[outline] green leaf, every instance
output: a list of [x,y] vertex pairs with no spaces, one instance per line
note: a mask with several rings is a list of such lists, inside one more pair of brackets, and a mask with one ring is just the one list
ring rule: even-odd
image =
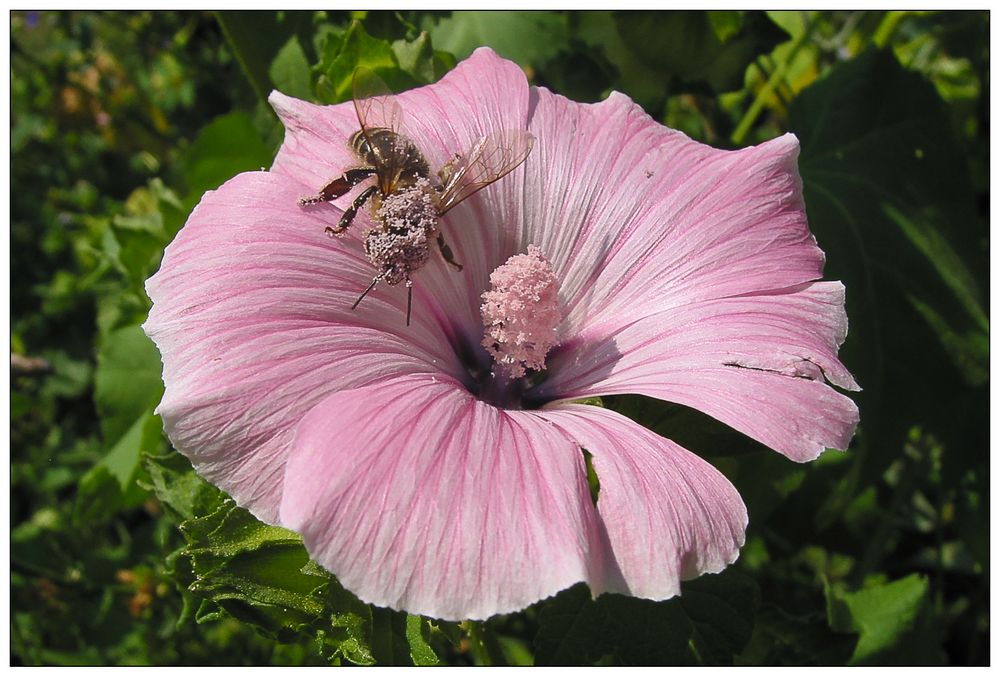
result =
[[619,395],[603,397],[605,405],[684,447],[705,457],[729,456],[756,453],[768,450],[765,446],[736,431],[711,417],[694,409],[680,405],[668,403],[648,397],[636,395]]
[[[174,453],[144,458],[152,489],[171,516],[182,521],[181,528],[187,544],[168,559],[176,581],[201,600],[194,617],[200,622],[211,622],[230,616],[254,626],[261,634],[284,642],[304,636],[314,639],[320,655],[334,664],[343,657],[357,664],[375,664],[373,617],[371,608],[343,589],[330,574],[310,559],[298,535],[285,529],[261,523],[216,488],[199,477],[183,455]],[[398,632],[405,646],[405,625]]]
[[661,78],[669,81],[674,90],[687,89],[701,84],[716,92],[732,91],[742,88],[746,69],[759,55],[768,53],[789,37],[762,12],[749,12],[741,17],[730,12],[712,20],[712,12],[700,11],[668,12],[617,12],[615,18],[618,31],[623,41],[644,63],[657,71]]
[[276,89],[288,95],[307,100],[312,97],[311,68],[305,52],[301,45],[298,36],[292,35],[278,52],[271,64],[269,71],[269,76]]
[[941,662],[940,635],[928,622],[929,585],[925,576],[913,574],[899,580],[853,592],[840,592],[835,589],[830,589],[830,624],[836,631],[857,632],[860,636],[850,664],[932,664]]
[[721,43],[725,43],[739,34],[742,28],[745,12],[729,10],[730,11],[707,11],[708,19],[714,33],[716,37]]
[[427,84],[434,83],[455,65],[455,59],[450,53],[434,50],[429,33],[423,32],[413,41],[399,40],[392,42],[392,48],[397,58],[400,68],[421,84]]
[[330,609],[330,628],[318,627],[317,634],[323,656],[333,663],[341,654],[351,662],[361,665],[372,665],[376,663],[372,648],[372,608],[342,588],[336,579],[332,578],[325,595],[326,605]]
[[[269,91],[279,85],[272,78],[273,63],[287,45],[292,35],[298,35],[303,41],[308,39],[313,21],[313,13],[305,11],[217,11],[216,16],[230,46],[254,90],[262,101],[266,101]],[[277,74],[284,75],[281,66]]]
[[801,666],[844,665],[854,652],[857,641],[857,637],[834,633],[821,616],[800,617],[789,614],[777,606],[765,604],[761,607],[755,617],[753,636],[743,653],[739,657],[737,663],[749,665],[788,665]]
[[119,482],[123,489],[127,489],[134,480],[140,463],[140,458],[143,453],[153,452],[161,439],[162,421],[149,410],[144,415],[140,416],[129,430],[100,462]]
[[[609,76],[608,85],[621,90],[649,112],[656,114],[661,110],[668,93],[665,78],[653,68],[645,63],[617,31],[614,11],[587,11],[574,16],[574,36],[588,47],[587,51],[599,56],[608,63],[611,70],[618,72]],[[569,63],[567,67],[572,70],[575,60]],[[592,101],[601,97],[589,96]]]
[[408,665],[412,664],[407,632],[408,627],[406,614],[389,609],[371,606],[371,641],[372,651],[377,664],[385,666],[398,665]]
[[655,665],[730,664],[752,635],[754,610],[759,602],[757,587],[751,578],[730,569],[719,575],[708,575],[684,584],[681,597],[658,603],[609,593],[593,601],[585,585],[577,585],[558,595],[543,606],[539,616],[540,627],[535,639],[536,665],[596,664]]
[[141,420],[145,421],[153,407],[158,403],[163,393],[160,358],[156,348],[139,326],[129,326],[112,332],[103,338],[97,358],[94,399],[101,422],[102,435],[107,442],[116,443]]
[[144,456],[143,463],[149,477],[148,489],[152,490],[158,499],[175,519],[179,521],[191,520],[199,516],[215,512],[223,503],[225,496],[221,491],[204,480],[196,473],[187,459],[178,452],[171,452],[164,455],[156,455],[148,454]]
[[489,46],[501,55],[517,62],[523,66],[537,64],[553,57],[569,45],[568,14],[546,11],[454,11],[452,16],[439,21],[430,31],[435,45],[463,60],[480,46]]
[[966,382],[973,386],[985,385],[989,380],[989,332],[970,329],[961,334],[939,313],[929,305],[914,297],[908,296],[909,301],[921,316],[934,331],[954,364],[962,373]]
[[260,170],[271,163],[271,154],[261,139],[250,115],[242,111],[235,111],[215,119],[200,131],[198,137],[187,150],[182,162],[190,195],[200,196],[203,192],[214,189],[240,172]]
[[189,560],[194,579],[188,586],[189,591],[210,601],[241,621],[251,623],[262,632],[279,640],[290,640],[301,628],[317,622],[323,616],[322,589],[329,583],[329,576],[317,568],[306,568],[309,558],[298,536],[290,531],[261,523],[227,498],[215,512],[183,522],[181,529],[188,543],[181,555]]
[[966,383],[980,381],[981,347],[985,336],[981,292],[987,277],[986,226],[978,215],[959,141],[954,138],[948,113],[932,85],[918,74],[901,67],[889,51],[871,50],[836,66],[825,77],[803,91],[790,108],[790,125],[801,141],[800,165],[810,226],[827,256],[826,277],[844,280],[851,331],[840,355],[865,390],[858,395],[866,443],[872,446],[856,485],[875,480],[900,447],[911,424],[923,422],[954,452],[972,454],[989,416],[984,396]]
[[430,628],[426,619],[417,615],[408,615],[406,619],[406,637],[410,650],[410,656],[415,666],[432,666],[440,664],[440,660],[429,643],[430,633]]
[[391,42],[369,36],[360,21],[353,21],[342,36],[331,34],[324,48],[323,56],[317,69],[321,74],[317,84],[317,95],[326,103],[338,103],[352,99],[353,74],[357,68],[363,66],[376,72],[393,90],[398,91],[416,84],[400,67]]

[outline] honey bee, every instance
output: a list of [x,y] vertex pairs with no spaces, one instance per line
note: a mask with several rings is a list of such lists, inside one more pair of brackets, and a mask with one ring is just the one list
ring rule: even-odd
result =
[[463,266],[456,261],[440,229],[440,220],[450,210],[477,192],[508,174],[526,160],[535,139],[528,131],[509,129],[483,136],[465,154],[457,154],[436,172],[432,173],[428,162],[416,144],[402,132],[403,109],[384,83],[373,71],[359,67],[353,77],[354,105],[360,128],[349,137],[348,145],[360,164],[344,171],[312,196],[300,198],[299,205],[304,206],[337,199],[368,179],[375,179],[355,197],[335,227],[325,228],[329,236],[341,236],[352,223],[358,211],[367,204],[374,224],[364,237],[365,254],[377,271],[370,284],[352,305],[353,310],[381,280],[392,286],[404,281],[408,289],[406,322],[409,326],[412,303],[412,274],[429,261],[431,241],[435,243],[445,262],[460,272]]

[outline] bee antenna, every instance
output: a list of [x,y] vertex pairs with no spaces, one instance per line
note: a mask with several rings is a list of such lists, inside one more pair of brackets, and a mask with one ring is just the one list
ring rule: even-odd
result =
[[365,297],[375,286],[382,278],[384,276],[380,274],[374,277],[371,283],[365,290],[358,298],[351,307],[352,310],[357,309],[356,308]]

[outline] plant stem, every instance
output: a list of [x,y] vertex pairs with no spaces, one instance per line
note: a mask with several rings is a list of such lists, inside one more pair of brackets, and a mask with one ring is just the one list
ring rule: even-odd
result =
[[503,651],[496,636],[487,626],[485,622],[470,620],[462,623],[470,639],[470,645],[475,661],[481,666],[498,666],[507,664]]
[[873,41],[878,47],[883,48],[888,44],[895,32],[901,20],[906,16],[908,12],[896,10],[887,11],[873,35]]
[[793,43],[785,58],[780,62],[758,94],[745,114],[738,124],[731,137],[732,142],[736,145],[742,145],[747,134],[769,101],[775,90],[783,81],[788,69],[798,52],[810,37],[816,24],[815,20],[809,18],[802,33]]

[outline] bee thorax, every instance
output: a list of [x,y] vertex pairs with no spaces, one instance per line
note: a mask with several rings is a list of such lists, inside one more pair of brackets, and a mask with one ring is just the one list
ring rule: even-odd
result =
[[424,265],[429,258],[431,241],[436,234],[438,214],[429,180],[421,178],[411,187],[383,197],[375,213],[376,225],[366,234],[364,246],[366,254],[373,266],[381,272],[383,280],[391,286],[409,279],[410,274]]

